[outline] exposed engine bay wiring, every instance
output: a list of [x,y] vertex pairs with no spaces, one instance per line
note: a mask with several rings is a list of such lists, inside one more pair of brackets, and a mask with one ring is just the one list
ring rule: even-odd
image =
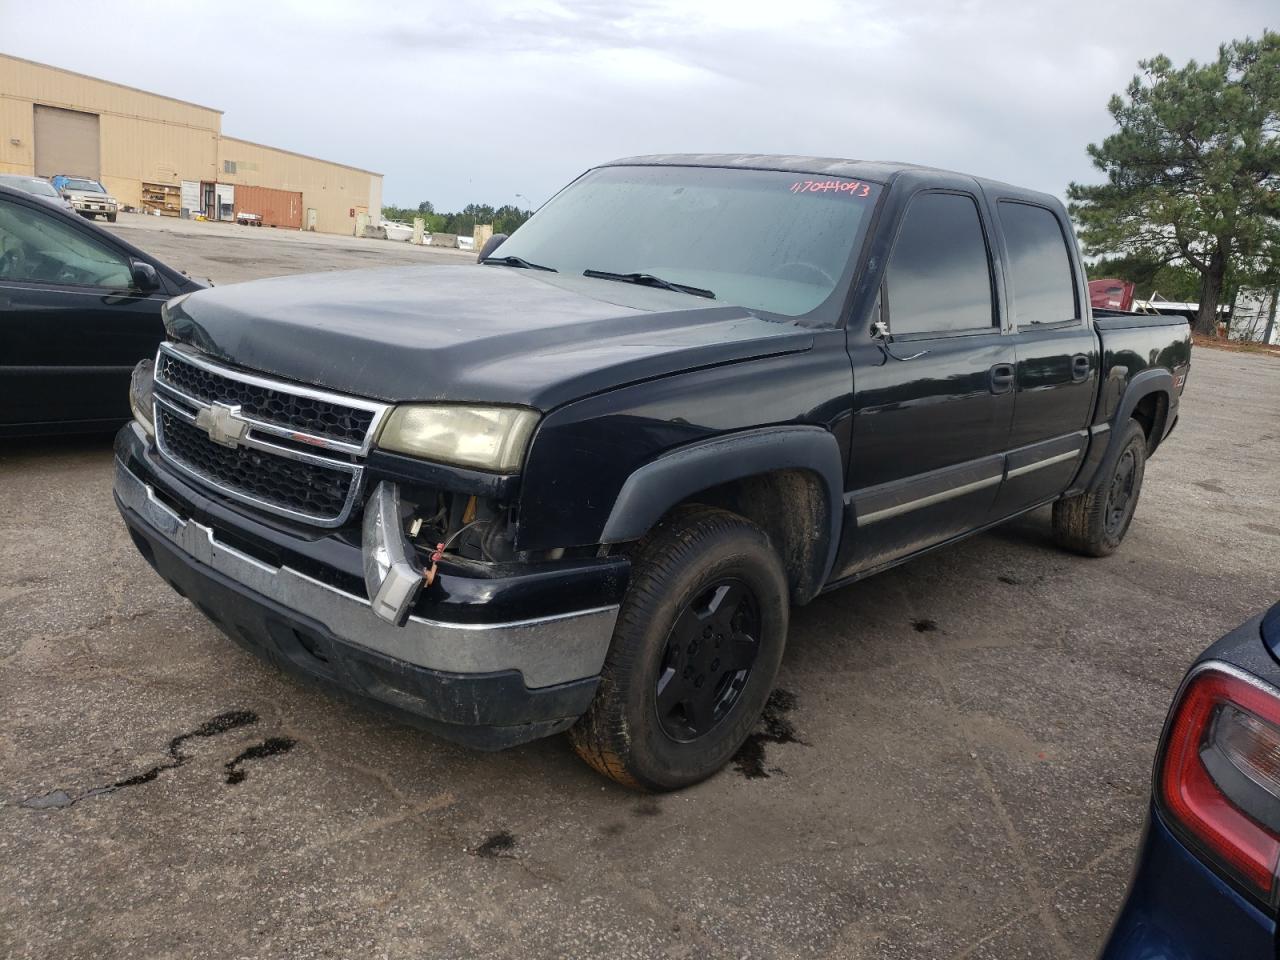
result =
[[[489,527],[493,525],[491,520],[479,519],[465,524],[456,530],[442,541],[438,542],[431,556],[430,566],[424,569],[423,574],[424,580],[427,587],[432,585],[437,574],[438,563],[443,557],[448,547],[466,531],[476,527]],[[487,558],[489,551],[484,547],[487,536],[481,538],[481,548]]]

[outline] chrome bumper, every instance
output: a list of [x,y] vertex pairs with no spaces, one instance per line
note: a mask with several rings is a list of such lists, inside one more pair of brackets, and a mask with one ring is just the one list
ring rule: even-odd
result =
[[156,498],[153,489],[116,458],[114,491],[121,504],[139,516],[151,529],[193,559],[250,590],[323,625],[339,639],[430,670],[468,674],[518,670],[530,689],[597,676],[602,668],[618,613],[617,604],[542,618],[493,624],[446,623],[410,615],[403,626],[396,626],[375,615],[369,601],[326,584],[288,567],[274,567],[216,540],[213,529],[180,516]]

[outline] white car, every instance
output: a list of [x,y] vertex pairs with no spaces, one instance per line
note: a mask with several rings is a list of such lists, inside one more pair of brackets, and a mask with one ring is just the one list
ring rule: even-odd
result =
[[85,178],[59,176],[52,179],[53,184],[58,190],[62,197],[70,201],[76,211],[89,219],[94,219],[99,216],[105,216],[109,222],[116,222],[118,203],[98,181]]

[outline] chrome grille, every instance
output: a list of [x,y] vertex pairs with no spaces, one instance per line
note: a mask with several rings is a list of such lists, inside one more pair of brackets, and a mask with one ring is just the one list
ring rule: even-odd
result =
[[155,367],[157,380],[190,399],[206,403],[219,402],[240,407],[244,415],[281,428],[363,447],[378,410],[376,405],[322,398],[318,392],[301,387],[271,386],[261,378],[249,378],[215,369],[209,362],[181,355],[171,348],[161,348]]
[[161,406],[157,423],[163,435],[164,448],[169,457],[182,463],[209,480],[245,493],[266,505],[311,517],[332,518],[340,515],[350,495],[354,477],[353,472],[300,462],[250,447],[229,448],[211,442],[207,433]]
[[325,527],[340,526],[348,520],[359,498],[364,472],[363,461],[388,410],[387,405],[273,380],[217,364],[174,344],[162,344],[155,364],[155,417],[157,448],[164,459],[184,474],[230,498],[269,512]]

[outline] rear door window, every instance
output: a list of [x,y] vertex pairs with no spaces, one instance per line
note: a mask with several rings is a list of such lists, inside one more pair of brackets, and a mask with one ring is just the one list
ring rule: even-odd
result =
[[999,201],[998,208],[1001,228],[1004,234],[1010,267],[1011,301],[1014,319],[1020,325],[1054,324],[1079,320],[1079,314],[1069,248],[1058,218],[1047,208],[1019,202]]
[[975,199],[966,194],[931,193],[918,194],[909,205],[897,237],[887,271],[886,298],[890,331],[895,335],[914,334],[949,335],[993,330],[995,321],[989,252]]

